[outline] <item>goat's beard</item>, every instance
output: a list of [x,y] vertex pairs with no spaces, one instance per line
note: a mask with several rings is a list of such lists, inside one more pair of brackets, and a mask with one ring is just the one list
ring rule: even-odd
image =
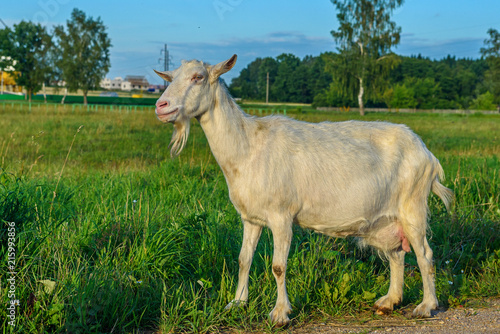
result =
[[189,135],[190,129],[190,118],[183,115],[179,115],[180,117],[174,121],[174,132],[171,141],[169,145],[171,148],[170,153],[172,158],[177,157],[181,152],[185,146]]

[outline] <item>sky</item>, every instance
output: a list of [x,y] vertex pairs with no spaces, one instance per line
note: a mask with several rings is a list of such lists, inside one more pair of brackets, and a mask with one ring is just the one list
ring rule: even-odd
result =
[[[111,78],[132,75],[144,75],[150,83],[158,84],[163,82],[152,70],[163,70],[162,49],[167,45],[171,61],[171,69],[179,66],[182,59],[198,59],[213,64],[228,59],[234,54],[238,54],[238,61],[235,67],[222,77],[228,82],[257,57],[275,57],[282,53],[291,53],[302,58],[307,55],[316,56],[324,52],[337,50],[330,31],[338,29],[335,6],[328,0],[152,0],[147,1],[85,0],[20,0],[16,1],[4,1],[0,6],[0,18],[9,28],[23,20],[44,24],[52,32],[54,25],[65,25],[73,9],[77,8],[94,18],[101,18],[111,39],[111,68],[107,76]],[[401,42],[393,51],[401,55],[420,55],[434,59],[440,59],[450,54],[460,58],[478,58],[489,28],[500,30],[500,0],[406,0],[403,5],[394,11],[392,18],[402,29]]]

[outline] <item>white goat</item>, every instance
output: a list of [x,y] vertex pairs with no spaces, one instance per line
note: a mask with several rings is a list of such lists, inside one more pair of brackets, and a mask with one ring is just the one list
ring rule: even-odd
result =
[[278,116],[258,118],[245,114],[233,100],[218,77],[235,66],[236,54],[228,60],[213,66],[194,60],[185,62],[176,70],[156,73],[171,83],[156,104],[156,114],[160,121],[174,123],[175,130],[172,140],[171,154],[176,157],[183,148],[189,133],[190,119],[194,117],[198,119],[207,137],[210,147],[226,178],[231,200],[243,220],[243,240],[239,261],[239,279],[235,298],[228,306],[240,305],[247,301],[249,272],[254,252],[263,227],[268,226],[273,233],[274,249],[272,268],[278,291],[277,302],[270,314],[271,321],[278,326],[288,324],[291,307],[286,290],[285,277],[293,223],[333,237],[360,237],[361,244],[370,245],[384,253],[389,260],[391,273],[389,292],[375,303],[378,313],[389,311],[403,299],[404,253],[414,249],[423,279],[423,300],[413,312],[415,316],[429,317],[438,304],[435,292],[432,252],[426,238],[428,208],[427,199],[431,190],[442,199],[448,209],[454,193],[439,182],[444,173],[438,161],[419,138],[408,127],[384,122],[365,122],[355,121],[312,124]]

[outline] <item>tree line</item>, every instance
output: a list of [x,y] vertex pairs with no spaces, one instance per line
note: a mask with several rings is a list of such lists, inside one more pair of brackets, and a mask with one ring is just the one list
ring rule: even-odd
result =
[[11,28],[6,27],[0,31],[0,69],[14,67],[14,74],[17,84],[26,88],[28,100],[41,89],[43,84],[58,81],[64,81],[69,91],[73,92],[82,89],[84,97],[84,104],[87,104],[87,95],[89,90],[97,88],[109,70],[110,66],[110,53],[111,41],[107,33],[106,28],[100,18],[95,19],[87,16],[84,12],[75,8],[65,26],[61,25],[55,27],[51,33],[45,26],[28,21],[22,21]]
[[[487,60],[483,58],[477,59],[468,59],[449,56],[439,60],[418,56],[398,56],[394,67],[390,72],[383,86],[368,97],[365,103],[367,107],[409,108],[426,109],[461,109],[494,110],[499,102],[496,81]],[[341,81],[335,77],[336,73],[331,69],[339,59],[339,54],[328,52],[315,57],[307,56],[301,59],[291,54],[282,54],[275,58],[257,58],[241,71],[239,76],[232,80],[229,89],[233,96],[249,100],[264,101],[266,94],[266,77],[269,72],[269,99],[273,102],[311,103],[317,107],[328,106],[339,107],[343,106],[358,107],[357,95],[355,91],[347,92],[341,86]]]
[[229,88],[234,96],[242,98],[262,101],[267,89],[267,76],[269,72],[269,92],[271,100],[277,102],[292,102],[311,103],[315,106],[350,106],[359,107],[360,113],[364,115],[364,107],[418,108],[425,109],[445,109],[466,108],[483,110],[496,108],[500,101],[500,35],[496,29],[488,30],[489,37],[481,51],[481,59],[458,59],[452,55],[439,60],[431,60],[420,55],[408,57],[396,55],[391,49],[399,43],[401,30],[390,18],[393,11],[403,4],[404,0],[331,0],[336,9],[339,28],[330,32],[337,45],[337,52],[324,53],[316,57],[308,56],[302,59],[290,54],[282,54],[275,58],[258,58],[243,69],[238,77],[233,79]]

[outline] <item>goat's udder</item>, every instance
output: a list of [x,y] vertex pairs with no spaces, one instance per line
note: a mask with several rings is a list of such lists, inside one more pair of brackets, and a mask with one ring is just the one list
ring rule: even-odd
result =
[[409,242],[401,228],[401,226],[398,230],[398,235],[400,239],[401,243],[401,245],[402,249],[406,252],[411,252],[411,250]]

